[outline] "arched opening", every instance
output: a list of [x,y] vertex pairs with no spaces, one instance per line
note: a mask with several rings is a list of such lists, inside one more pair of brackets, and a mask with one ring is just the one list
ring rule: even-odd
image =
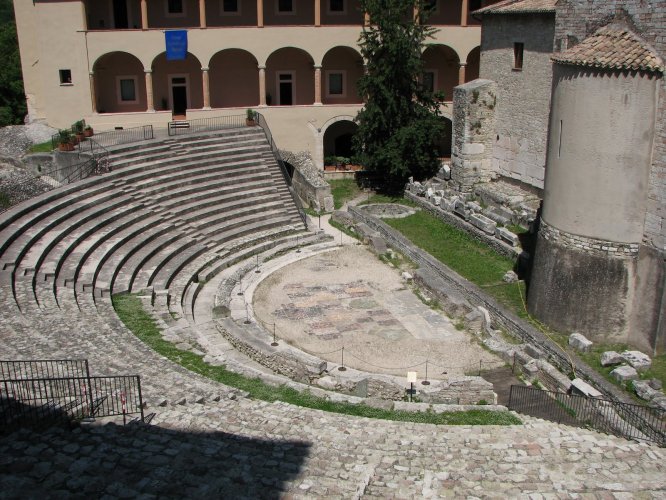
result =
[[327,128],[324,134],[323,143],[324,156],[325,164],[330,163],[327,159],[334,157],[342,157],[351,159],[353,154],[352,145],[352,139],[358,128],[358,125],[352,121],[343,119],[332,124]]
[[286,161],[283,161],[284,165],[289,176],[289,178],[293,178],[293,176],[295,168],[292,164]]
[[153,90],[156,109],[161,110],[171,109],[174,115],[185,115],[187,109],[199,109],[203,107],[203,86],[201,64],[195,56],[188,53],[186,59],[172,61],[166,60],[166,53],[162,53],[154,59],[152,64],[153,76]]
[[237,49],[226,49],[215,54],[210,61],[209,72],[211,108],[258,106],[259,102],[259,91],[258,64],[254,56],[245,50]]
[[465,83],[479,78],[480,58],[480,47],[477,47],[468,54],[467,59],[467,63],[465,75]]
[[101,113],[136,112],[147,110],[146,88],[144,68],[140,60],[131,54],[123,52],[113,52],[100,56],[93,66],[93,70],[95,86],[95,99],[97,111]]
[[334,47],[327,52],[324,57],[322,63],[321,95],[323,104],[362,104],[362,99],[358,96],[357,83],[363,72],[363,61],[361,55],[354,49],[347,47]]
[[277,50],[270,55],[266,64],[266,104],[283,106],[296,105],[310,105],[314,103],[315,90],[314,85],[314,60],[308,53],[301,49],[290,47],[286,47]]
[[450,158],[452,150],[452,121],[448,118],[443,117],[439,118],[444,122],[444,130],[437,143],[438,155],[441,158]]
[[424,66],[423,85],[430,90],[435,91],[444,92],[444,101],[452,101],[453,95],[453,88],[458,85],[459,65],[460,67],[458,54],[449,46],[436,44],[428,46],[422,56]]

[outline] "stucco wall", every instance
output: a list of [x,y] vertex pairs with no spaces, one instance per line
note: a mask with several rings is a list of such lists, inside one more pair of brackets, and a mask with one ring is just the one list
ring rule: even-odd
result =
[[554,69],[553,91],[551,115],[551,137],[548,149],[546,184],[542,219],[562,231],[614,242],[641,242],[643,232],[654,131],[656,99],[656,81],[651,76],[632,73],[598,72],[576,67],[555,64]]
[[[484,15],[481,45],[480,78],[496,81],[498,88],[496,139],[493,151],[493,166],[501,175],[522,181],[538,188],[543,188],[545,171],[546,148],[552,73],[550,57],[553,50],[555,19],[554,14],[524,15]],[[514,42],[524,43],[523,70],[514,70]]]
[[[582,40],[593,33],[600,27],[607,24],[616,16],[627,21],[634,31],[654,47],[662,59],[666,59],[666,3],[661,0],[559,0],[557,8],[556,50],[564,50],[567,46]],[[662,252],[666,250],[666,81],[662,76],[659,86],[659,102],[657,107],[656,132],[648,189],[647,206],[643,238],[645,243],[658,249]]]

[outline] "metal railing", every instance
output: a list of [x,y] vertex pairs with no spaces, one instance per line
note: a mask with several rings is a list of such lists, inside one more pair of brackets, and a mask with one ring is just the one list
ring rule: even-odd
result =
[[589,427],[599,431],[630,439],[652,442],[666,447],[666,412],[659,408],[636,405],[605,399],[594,398],[538,389],[530,387],[512,385],[510,392],[509,409],[535,417],[578,427]]
[[244,127],[246,126],[246,115],[232,115],[225,116],[188,120],[172,121],[168,123],[167,130],[169,136],[175,136],[202,132]]
[[275,142],[274,142],[272,134],[264,116],[261,113],[255,112],[255,117],[257,124],[261,127],[265,134],[275,160],[277,163],[288,187],[293,200],[297,208],[302,221],[307,229],[307,218],[300,200],[292,188],[292,180],[289,174]]
[[0,380],[13,379],[52,378],[77,377],[89,376],[89,370],[88,361],[84,359],[78,360],[73,360],[0,360]]
[[[106,148],[117,145],[154,139],[154,132],[152,124],[142,126],[105,131],[94,135],[94,140],[98,145]],[[80,145],[88,141],[84,141]]]
[[125,424],[128,416],[136,415],[143,423],[144,417],[140,377],[135,375],[131,376],[90,376],[87,360],[47,360],[49,361],[2,362],[3,373],[12,378],[4,376],[0,383],[0,430],[7,431],[26,426],[39,428],[60,423],[70,423],[90,418],[122,416]]

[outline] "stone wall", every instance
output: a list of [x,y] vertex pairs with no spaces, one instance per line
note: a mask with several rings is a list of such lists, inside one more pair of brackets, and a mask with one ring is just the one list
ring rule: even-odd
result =
[[[563,51],[594,33],[598,28],[607,24],[615,18],[624,19],[632,29],[654,47],[662,59],[666,59],[666,3],[661,0],[559,0],[557,7],[557,13],[555,33],[555,50]],[[644,242],[662,252],[666,251],[666,79],[662,77],[659,87],[659,97],[656,122],[654,146],[649,184],[648,205],[644,228]]]
[[453,138],[451,176],[452,180],[461,192],[470,192],[475,184],[489,181],[496,177],[492,164],[492,153],[495,140],[495,111],[497,104],[497,85],[491,81],[478,79],[455,88],[453,98]]
[[[497,82],[497,104],[496,133],[493,151],[493,168],[503,176],[518,180],[532,186],[543,189],[552,73],[552,65],[550,58],[553,48],[555,25],[555,13],[520,15],[484,15],[483,21],[480,68],[480,77]],[[514,69],[514,42],[524,43],[523,69]]]
[[320,170],[316,168],[309,153],[305,152],[299,152],[295,153],[287,151],[280,151],[282,159],[293,166],[294,170],[292,178],[292,186],[295,192],[303,204],[315,210],[329,211],[333,210],[333,200],[329,184],[324,179]]

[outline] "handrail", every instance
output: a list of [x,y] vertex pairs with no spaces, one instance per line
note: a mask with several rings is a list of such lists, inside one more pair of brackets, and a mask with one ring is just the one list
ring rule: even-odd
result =
[[292,186],[292,180],[287,170],[276,143],[274,142],[272,134],[265,118],[261,113],[255,111],[255,119],[259,127],[261,127],[265,134],[275,160],[278,165],[286,183],[289,188],[289,191],[298,210],[300,217],[307,229],[307,218],[301,202],[297,195],[295,193]]
[[101,132],[94,135],[96,143],[100,146],[108,147],[135,142],[137,142],[154,139],[154,131],[152,125],[144,125],[135,127],[112,130]]
[[539,389],[531,387],[511,385],[508,409],[533,416],[571,425],[587,427],[626,438],[653,442],[661,446],[666,446],[666,412],[659,408],[630,404],[608,399],[596,398]]
[[228,129],[233,128],[237,128],[246,126],[246,115],[229,115],[222,116],[189,120],[175,120],[168,123],[167,130],[169,136],[183,135],[202,132]]

